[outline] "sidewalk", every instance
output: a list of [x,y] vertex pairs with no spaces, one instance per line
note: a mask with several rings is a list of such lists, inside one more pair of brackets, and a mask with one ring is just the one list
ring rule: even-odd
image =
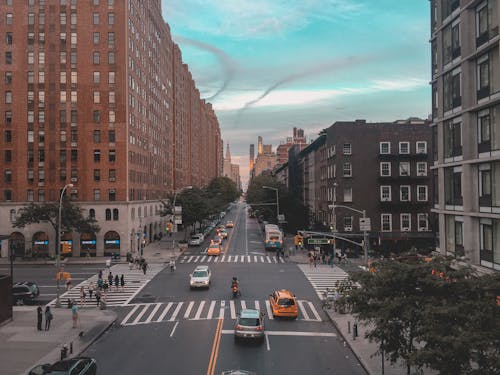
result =
[[39,364],[53,363],[60,359],[62,345],[73,345],[73,354],[68,353],[69,357],[77,356],[81,353],[103,334],[106,329],[116,320],[116,314],[110,310],[79,310],[78,328],[72,328],[72,315],[71,310],[63,308],[51,309],[54,317],[49,331],[38,331],[36,325],[36,306],[24,307],[14,308],[12,321],[0,327],[0,363],[2,363],[2,375],[11,375],[26,374],[30,369]]

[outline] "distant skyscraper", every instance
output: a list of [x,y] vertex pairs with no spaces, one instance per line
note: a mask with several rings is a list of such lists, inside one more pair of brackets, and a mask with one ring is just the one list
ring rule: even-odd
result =
[[254,144],[251,144],[250,147],[249,164],[249,171],[252,171],[254,165],[255,155],[255,148]]
[[258,139],[258,155],[262,154],[263,150],[263,140],[261,136],[259,136]]

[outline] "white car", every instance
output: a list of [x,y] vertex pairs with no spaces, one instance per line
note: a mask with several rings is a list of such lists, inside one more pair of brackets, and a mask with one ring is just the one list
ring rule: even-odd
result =
[[200,246],[204,239],[204,236],[201,234],[194,234],[196,235],[192,235],[188,243],[189,246]]
[[194,271],[190,275],[190,287],[191,289],[196,288],[209,288],[210,284],[211,274],[211,272],[208,266],[202,265],[204,266],[197,266]]

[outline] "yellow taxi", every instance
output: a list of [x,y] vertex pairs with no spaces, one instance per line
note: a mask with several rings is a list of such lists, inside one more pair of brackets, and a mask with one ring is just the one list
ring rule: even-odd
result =
[[231,221],[227,221],[226,224],[226,228],[233,228],[234,226],[233,222]]
[[216,256],[220,255],[221,251],[220,245],[215,243],[213,243],[208,247],[207,254],[209,256]]
[[292,292],[283,289],[278,291],[274,291],[270,296],[270,304],[272,311],[273,317],[285,317],[298,318],[298,306],[297,301],[295,296]]

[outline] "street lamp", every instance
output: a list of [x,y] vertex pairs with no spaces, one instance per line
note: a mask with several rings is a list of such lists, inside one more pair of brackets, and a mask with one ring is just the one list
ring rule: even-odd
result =
[[[363,222],[366,222],[366,210],[361,210],[355,209],[351,207],[343,205],[337,205],[334,204],[327,206],[332,209],[333,214],[335,215],[335,208],[343,208],[362,214]],[[364,262],[367,267],[368,265],[368,232],[365,227],[363,231],[363,242],[362,246],[364,251]]]
[[58,221],[58,234],[56,252],[56,264],[57,274],[56,281],[57,279],[56,298],[56,307],[61,307],[60,298],[60,258],[61,236],[61,227],[62,205],[62,200],[65,192],[68,187],[71,188],[75,185],[70,183],[65,185],[62,190],[60,196],[59,204]]
[[279,215],[280,217],[279,210],[279,201],[278,188],[276,188],[268,186],[262,186],[263,189],[267,189],[274,190],[276,193],[276,197],[277,215],[277,223],[279,226]]
[[179,193],[185,190],[189,190],[193,188],[193,186],[185,186],[185,187],[178,189],[174,194],[173,204],[172,211],[172,215],[174,220],[172,228],[173,233],[172,234],[172,251],[175,251],[175,234],[177,231],[177,227],[175,213],[175,208],[176,200],[178,193]]

